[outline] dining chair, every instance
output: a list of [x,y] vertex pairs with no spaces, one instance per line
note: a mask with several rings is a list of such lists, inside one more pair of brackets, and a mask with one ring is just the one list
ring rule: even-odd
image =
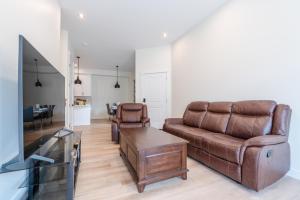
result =
[[109,120],[111,120],[111,117],[115,116],[114,115],[114,113],[109,104],[110,103],[106,103],[107,113],[109,116]]
[[34,129],[36,129],[36,125],[35,121],[38,120],[42,119],[41,118],[40,114],[36,116],[34,115],[33,106],[30,106],[26,108],[23,111],[23,121],[24,123],[28,123],[31,122]]
[[50,119],[50,124],[53,124],[53,118],[55,105],[49,105],[48,107],[47,118]]
[[35,127],[34,120],[33,110],[33,106],[30,106],[26,108],[23,110],[23,121],[24,123],[29,122],[31,122],[33,126],[34,127]]

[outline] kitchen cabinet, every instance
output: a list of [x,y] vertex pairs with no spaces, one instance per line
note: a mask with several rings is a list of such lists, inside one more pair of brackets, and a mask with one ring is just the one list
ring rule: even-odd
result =
[[77,105],[73,107],[73,120],[74,126],[86,125],[90,125],[91,121],[91,106],[89,105],[85,105],[81,106]]
[[[82,84],[74,84],[74,96],[91,96],[91,76],[89,75],[80,75],[79,77],[82,82]],[[76,80],[77,76],[78,75],[75,75],[74,80]]]

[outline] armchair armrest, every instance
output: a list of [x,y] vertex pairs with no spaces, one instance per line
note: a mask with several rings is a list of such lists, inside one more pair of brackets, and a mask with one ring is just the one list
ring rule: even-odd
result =
[[261,147],[270,145],[274,145],[284,143],[288,141],[288,137],[287,136],[277,135],[267,135],[263,136],[259,136],[251,138],[245,141],[241,148],[240,153],[240,163],[242,164],[243,162],[244,154],[247,148],[252,147]]
[[142,121],[143,124],[150,122],[150,118],[143,118]]
[[150,127],[150,118],[144,118],[143,117],[142,122],[143,127]]
[[165,119],[165,124],[183,124],[183,119],[181,118],[167,118],[169,119]]
[[112,122],[117,124],[119,127],[120,121],[118,118],[113,118],[112,121]]

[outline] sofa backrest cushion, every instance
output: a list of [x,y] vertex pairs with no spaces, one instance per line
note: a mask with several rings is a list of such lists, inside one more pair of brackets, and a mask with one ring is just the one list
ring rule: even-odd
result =
[[230,118],[230,116],[232,104],[231,102],[212,102],[214,103],[209,103],[209,104],[206,115],[205,116],[201,124],[201,128],[209,131],[221,133],[225,133],[229,118]]
[[292,111],[288,105],[278,104],[280,105],[277,105],[275,110],[274,113],[273,119],[272,134],[275,135],[279,135],[288,136],[291,116]]
[[142,118],[143,110],[143,104],[139,104],[127,103],[121,105],[121,118],[122,122],[128,123],[132,123],[141,122]]
[[232,113],[227,127],[226,134],[239,138],[248,139],[253,137],[266,135],[271,133],[272,125],[273,113],[276,106],[276,102],[265,100],[260,101],[242,101],[233,103],[232,109]]
[[188,126],[196,127],[200,127],[202,121],[204,117],[207,110],[208,104],[208,102],[196,101],[198,102],[193,102],[188,105],[185,112],[183,116],[183,123]]

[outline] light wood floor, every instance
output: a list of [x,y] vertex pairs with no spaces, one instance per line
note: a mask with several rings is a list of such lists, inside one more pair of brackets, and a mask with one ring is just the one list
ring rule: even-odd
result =
[[179,178],[174,178],[164,181],[146,186],[145,191],[139,195],[136,187],[119,154],[118,150],[119,146],[111,142],[110,129],[110,125],[108,122],[98,121],[90,126],[82,127],[78,127],[77,129],[83,130],[82,141],[82,161],[78,178],[76,192],[75,196],[76,200],[93,200],[126,199],[134,200],[137,199],[174,199],[183,200],[188,199],[193,200],[197,199],[206,200],[249,200],[300,200],[300,181],[287,176],[266,189],[258,193],[254,191],[249,190],[237,183],[191,159],[188,159],[188,179],[185,181]]

